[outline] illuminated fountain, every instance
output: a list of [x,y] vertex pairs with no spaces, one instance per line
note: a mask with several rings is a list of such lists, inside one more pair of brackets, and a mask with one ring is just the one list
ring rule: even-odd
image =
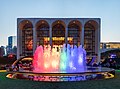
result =
[[32,71],[39,73],[67,73],[82,72],[86,71],[86,51],[81,47],[83,46],[76,47],[78,46],[73,45],[75,46],[70,47],[70,45],[69,44],[65,45],[65,43],[62,48],[53,47],[52,49],[50,45],[42,47],[42,46],[37,47],[37,48],[34,54],[34,58],[33,62],[34,70]]
[[[8,71],[8,73],[7,77],[9,78],[20,79],[24,79],[36,81],[48,81],[52,82],[61,81],[76,81],[93,80],[102,79],[113,78],[115,74],[115,70],[109,68],[99,67],[86,66],[86,51],[82,48],[81,44],[79,47],[75,46],[75,45],[71,47],[69,44],[65,45],[64,43],[63,47],[55,47],[57,46],[51,47],[50,45],[46,46],[41,46],[37,47],[37,48],[34,54],[34,57],[27,57],[21,58],[15,61],[12,65],[12,71]],[[25,69],[19,70],[22,68],[17,68],[17,66],[19,66],[18,64],[25,60],[29,60],[32,59],[32,67],[29,67],[30,69],[33,68],[33,70],[25,70],[27,69],[23,67]],[[30,62],[28,65],[31,64]],[[17,71],[16,68],[18,69]]]

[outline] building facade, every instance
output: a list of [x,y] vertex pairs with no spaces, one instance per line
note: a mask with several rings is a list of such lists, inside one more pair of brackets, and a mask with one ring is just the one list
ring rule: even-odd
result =
[[8,45],[10,48],[14,48],[12,47],[17,46],[17,40],[16,36],[9,36],[8,39]]
[[9,36],[8,39],[8,46],[6,48],[7,54],[13,53],[16,54],[16,51],[15,53],[14,48],[18,47],[17,46],[17,40],[16,36]]
[[0,48],[0,57],[3,57],[5,54],[5,48],[6,47],[2,46]]
[[101,42],[100,45],[101,60],[102,59],[115,58],[120,58],[120,42]]
[[100,48],[103,49],[120,49],[120,42],[104,42],[100,43]]
[[99,62],[100,55],[99,51],[100,45],[100,27],[101,23],[100,18],[18,18],[17,21],[17,58],[20,58],[26,56],[33,55],[37,46],[42,45],[46,45],[50,44],[52,46],[56,45],[57,46],[61,47],[64,43],[72,45],[78,45],[76,46],[83,45],[85,49],[87,52],[87,58],[91,58],[96,55]]

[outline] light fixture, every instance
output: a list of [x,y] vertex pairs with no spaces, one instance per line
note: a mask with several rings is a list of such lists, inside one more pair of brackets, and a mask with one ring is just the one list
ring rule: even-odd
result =
[[75,21],[72,22],[75,23]]
[[91,23],[91,21],[87,22],[90,23]]
[[28,21],[25,22],[28,23]]

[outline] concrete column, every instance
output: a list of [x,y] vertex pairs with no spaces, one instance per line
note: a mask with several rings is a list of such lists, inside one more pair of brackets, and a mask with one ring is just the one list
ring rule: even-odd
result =
[[17,26],[17,59],[21,58],[20,57],[20,30]]
[[98,55],[98,64],[101,60],[100,56],[101,58],[100,49],[100,26],[97,30],[97,34],[98,38],[97,40],[98,44],[98,51],[97,49]]
[[95,52],[97,55],[97,61],[99,64],[100,60],[100,28],[99,28],[95,30]]
[[49,32],[50,42],[51,47],[52,45],[52,25],[50,25]]
[[17,59],[18,59],[22,57],[23,57],[22,52],[22,30],[18,28],[17,29]]
[[35,27],[33,27],[33,56],[36,49],[37,45],[37,36]]
[[84,45],[84,25],[82,25],[81,37],[81,45],[85,46]]
[[68,44],[68,39],[67,41],[68,35],[68,26],[66,26],[65,31],[65,44]]

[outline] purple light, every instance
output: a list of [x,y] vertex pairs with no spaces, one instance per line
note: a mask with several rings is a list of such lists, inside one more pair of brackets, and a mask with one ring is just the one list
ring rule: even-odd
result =
[[37,47],[37,48],[34,54],[33,67],[34,65],[34,72],[49,73],[53,72],[54,73],[59,73],[63,72],[65,73],[80,72],[84,72],[86,69],[86,51],[81,47],[83,46],[79,46],[77,49],[77,46],[74,45],[74,47],[70,47],[69,43],[68,45],[67,43],[67,47],[66,47],[65,43],[62,48],[59,48],[59,51],[57,51],[57,47],[51,48],[51,47],[49,44],[48,47],[44,46],[44,47],[41,46]]

